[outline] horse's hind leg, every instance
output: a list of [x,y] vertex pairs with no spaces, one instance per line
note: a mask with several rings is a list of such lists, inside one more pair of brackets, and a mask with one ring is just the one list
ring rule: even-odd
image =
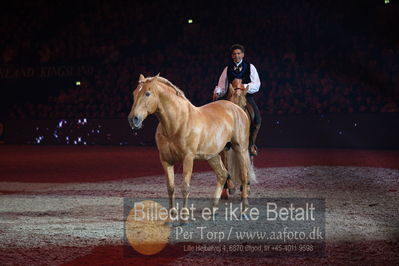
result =
[[[235,185],[230,176],[229,174],[224,185],[221,196],[221,199],[227,200],[229,196],[229,195],[233,195],[235,191]],[[229,148],[227,151],[226,148],[219,154],[221,157],[222,162],[225,168],[225,169],[229,169],[227,157],[228,157],[228,154],[230,147]]]
[[208,162],[214,171],[216,175],[217,179],[216,188],[213,201],[213,207],[217,207],[219,205],[219,201],[222,191],[224,185],[226,181],[228,174],[228,172],[224,166],[221,159],[220,155],[218,155],[208,160]]
[[249,177],[248,172],[249,174],[249,160],[250,162],[248,151],[247,149],[242,149],[237,145],[234,150],[236,152],[237,158],[237,162],[239,165],[240,181],[241,179],[242,189],[241,198],[244,212],[249,206],[248,201],[248,194],[249,184],[248,186]]
[[161,159],[161,163],[163,167],[165,174],[167,178],[167,188],[169,196],[169,207],[171,210],[174,206],[175,208],[175,203],[174,184],[174,166],[166,162]]
[[[254,156],[251,156],[250,154],[249,159],[250,157],[249,165],[250,163],[249,168],[253,168],[253,164]],[[248,187],[248,195],[250,195],[250,180],[249,182],[250,177],[248,175],[248,183],[247,181]],[[241,184],[240,189],[241,194],[243,190],[243,186]]]

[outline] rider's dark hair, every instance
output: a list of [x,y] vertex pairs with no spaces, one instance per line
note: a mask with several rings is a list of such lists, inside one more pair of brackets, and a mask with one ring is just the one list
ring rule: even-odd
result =
[[237,49],[240,49],[244,54],[245,50],[245,49],[243,45],[239,44],[233,44],[230,49],[230,52],[232,52]]

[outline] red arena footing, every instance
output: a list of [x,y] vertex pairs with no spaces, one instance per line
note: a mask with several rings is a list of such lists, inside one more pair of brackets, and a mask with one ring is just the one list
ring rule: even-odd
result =
[[[0,149],[0,166],[2,170],[0,181],[25,182],[94,182],[163,174],[159,159],[158,150],[154,147],[125,147],[103,146],[80,147],[62,146],[20,146],[2,145]],[[311,149],[269,148],[259,148],[258,156],[253,160],[256,168],[273,167],[304,166],[320,165],[329,166],[364,166],[399,169],[399,150],[363,150],[333,149]],[[206,161],[196,161],[194,165],[194,172],[212,171]],[[182,171],[181,165],[176,165],[175,170],[176,174]]]

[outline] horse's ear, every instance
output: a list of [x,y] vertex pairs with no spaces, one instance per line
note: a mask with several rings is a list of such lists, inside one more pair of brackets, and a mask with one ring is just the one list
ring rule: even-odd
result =
[[154,77],[157,78],[160,76],[160,73],[159,73]]
[[244,86],[246,85],[242,85],[241,90],[242,91],[242,95],[245,95],[243,96],[247,95],[249,88],[249,83],[248,85]]
[[143,74],[140,74],[139,78],[139,82],[141,82],[145,80],[145,76],[144,78]]

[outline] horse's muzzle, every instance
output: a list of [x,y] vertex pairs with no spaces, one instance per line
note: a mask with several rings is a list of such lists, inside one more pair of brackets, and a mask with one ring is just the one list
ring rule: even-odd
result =
[[142,119],[141,119],[136,116],[132,117],[128,117],[128,120],[130,125],[132,129],[140,129],[142,126]]

